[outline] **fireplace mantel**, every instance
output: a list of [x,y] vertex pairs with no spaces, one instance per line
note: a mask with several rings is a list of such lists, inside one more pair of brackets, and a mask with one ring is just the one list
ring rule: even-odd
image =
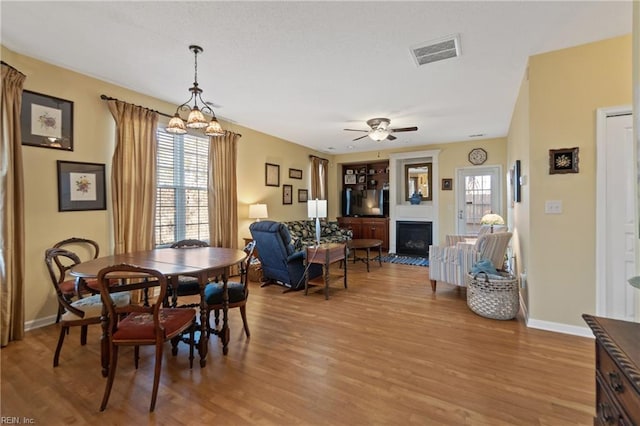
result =
[[[389,205],[390,222],[389,231],[389,252],[396,253],[396,221],[413,221],[432,222],[432,233],[434,241],[438,241],[439,237],[438,217],[439,193],[437,182],[439,182],[439,173],[438,158],[440,150],[425,150],[390,154],[389,170],[390,176]],[[432,162],[432,170],[433,194],[431,201],[423,201],[418,205],[412,205],[405,198],[404,165],[418,162]]]

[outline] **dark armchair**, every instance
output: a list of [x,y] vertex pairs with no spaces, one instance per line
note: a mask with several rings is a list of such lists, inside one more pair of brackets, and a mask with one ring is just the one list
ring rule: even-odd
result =
[[[287,287],[291,290],[299,290],[304,288],[304,272],[305,264],[304,259],[305,251],[295,251],[291,241],[291,234],[284,223],[271,221],[262,221],[252,223],[249,228],[253,239],[256,243],[256,248],[262,267],[263,276],[266,283],[278,283]],[[322,275],[322,265],[312,264],[309,270],[309,280]]]

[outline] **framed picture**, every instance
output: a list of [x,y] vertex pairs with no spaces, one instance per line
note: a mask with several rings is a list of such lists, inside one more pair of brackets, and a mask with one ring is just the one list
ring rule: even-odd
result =
[[73,102],[66,100],[30,91],[24,90],[22,95],[21,122],[22,144],[25,145],[73,151]]
[[289,168],[289,177],[295,179],[302,179],[303,172],[301,171],[303,170]]
[[359,175],[358,178],[358,183],[365,183],[366,179],[366,176],[364,175]]
[[276,164],[269,163],[265,163],[265,186],[274,186],[276,187],[280,186],[280,182],[279,175],[280,166]]
[[106,195],[105,164],[76,162],[57,160],[58,187],[58,211],[106,210]]
[[356,184],[357,180],[357,179],[355,174],[348,174],[344,176],[344,183],[347,184]]
[[513,171],[513,186],[512,184],[513,192],[513,201],[517,203],[521,202],[521,164],[520,160],[516,160],[514,164]]
[[442,180],[442,184],[441,189],[444,190],[452,190],[452,178],[443,178]]
[[306,189],[298,189],[298,202],[302,203],[303,202],[307,202],[308,200],[308,190]]
[[578,163],[578,154],[579,148],[574,146],[574,148],[560,149],[549,149],[549,174],[556,174],[577,173],[579,172]]
[[283,204],[292,204],[292,185],[283,184]]

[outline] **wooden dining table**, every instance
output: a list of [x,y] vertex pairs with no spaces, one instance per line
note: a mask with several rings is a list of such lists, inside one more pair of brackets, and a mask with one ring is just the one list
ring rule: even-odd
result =
[[[223,321],[222,328],[218,334],[223,344],[223,355],[228,353],[229,332],[228,321],[228,299],[227,283],[231,267],[240,263],[246,258],[247,254],[243,250],[215,247],[199,247],[184,249],[164,248],[105,256],[75,265],[69,272],[78,279],[96,278],[100,270],[108,266],[119,264],[129,264],[157,270],[167,277],[171,285],[177,285],[178,274],[197,278],[200,285],[200,334],[198,344],[201,368],[205,366],[208,350],[208,320],[204,294],[204,290],[210,278],[214,276],[219,277],[223,284]],[[103,376],[108,371],[107,328],[106,317],[103,321],[102,354],[102,360]]]

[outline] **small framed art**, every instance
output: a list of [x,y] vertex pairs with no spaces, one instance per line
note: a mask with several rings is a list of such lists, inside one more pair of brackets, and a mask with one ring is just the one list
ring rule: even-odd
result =
[[22,145],[32,146],[73,151],[73,102],[51,96],[25,90],[22,95],[21,122]]
[[452,186],[453,182],[452,183],[452,178],[443,178],[442,181],[442,187],[441,185],[442,190],[452,190]]
[[357,180],[357,178],[355,174],[346,174],[344,177],[344,183],[347,184],[356,184]]
[[306,189],[298,189],[298,202],[302,203],[308,201],[308,190]]
[[265,186],[273,186],[277,187],[280,186],[280,179],[279,174],[280,166],[276,164],[269,163],[265,163]]
[[577,173],[579,172],[578,163],[578,154],[579,148],[574,146],[574,148],[560,149],[549,149],[549,174],[556,174]]
[[106,195],[105,164],[76,162],[57,160],[58,187],[58,211],[106,210]]
[[303,172],[299,169],[294,169],[290,168],[289,171],[289,177],[295,179],[302,179]]
[[287,205],[288,204],[292,204],[292,193],[293,193],[292,189],[292,185],[283,184],[283,204]]

